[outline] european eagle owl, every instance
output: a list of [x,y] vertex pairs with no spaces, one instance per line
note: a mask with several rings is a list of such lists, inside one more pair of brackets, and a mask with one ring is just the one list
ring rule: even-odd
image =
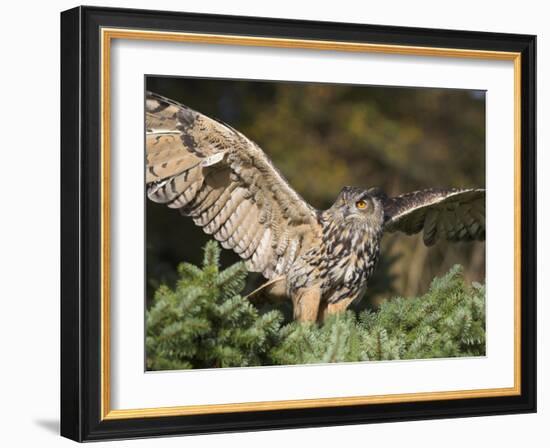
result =
[[262,273],[267,282],[258,290],[264,294],[289,298],[293,304],[294,318],[301,321],[321,320],[328,315],[345,310],[353,301],[362,297],[379,257],[381,239],[384,232],[423,233],[425,245],[433,245],[440,238],[455,241],[483,240],[485,236],[485,189],[429,189],[388,198],[381,190],[344,187],[332,207],[323,211],[313,208],[294,190],[258,145],[230,126],[206,116],[172,100],[147,92],[146,99],[146,172],[147,195],[152,200],[178,210],[221,243],[224,248],[233,250],[244,260],[249,271]]

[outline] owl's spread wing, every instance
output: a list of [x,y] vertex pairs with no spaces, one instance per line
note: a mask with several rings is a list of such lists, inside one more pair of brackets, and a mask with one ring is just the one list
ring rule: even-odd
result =
[[385,215],[385,230],[391,232],[400,231],[410,235],[422,231],[425,244],[430,247],[440,238],[452,241],[485,240],[485,189],[430,189],[410,193],[391,198],[387,198],[384,205]]
[[261,272],[268,280],[281,275],[299,255],[307,250],[320,236],[320,229],[317,218],[317,211],[306,203],[290,186],[259,146],[228,125],[212,119],[176,102],[148,92],[146,98],[146,180],[148,197],[152,200],[180,210],[184,215],[192,217],[196,225],[201,226],[205,233],[210,234],[226,248],[231,249],[244,259],[250,271]]

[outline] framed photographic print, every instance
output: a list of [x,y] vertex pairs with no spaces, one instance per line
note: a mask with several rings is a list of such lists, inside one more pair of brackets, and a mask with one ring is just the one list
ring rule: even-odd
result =
[[532,412],[536,411],[536,355],[535,36],[86,7],[78,7],[61,14],[62,322],[61,434],[78,441]]

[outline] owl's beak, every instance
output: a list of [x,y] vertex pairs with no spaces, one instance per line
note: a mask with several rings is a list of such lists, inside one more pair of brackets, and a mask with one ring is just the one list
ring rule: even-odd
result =
[[343,218],[346,219],[351,216],[355,214],[354,213],[350,208],[351,207],[345,207],[343,211]]

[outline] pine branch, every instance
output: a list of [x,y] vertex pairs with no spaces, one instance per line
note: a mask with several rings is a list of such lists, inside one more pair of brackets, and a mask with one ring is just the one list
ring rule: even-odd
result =
[[239,295],[244,287],[247,273],[243,263],[238,263],[221,272],[219,267],[220,249],[216,242],[208,242],[204,249],[204,256],[202,268],[186,263],[180,264],[178,270],[180,277],[174,290],[162,285],[157,291],[152,305],[146,314],[147,338],[146,337],[147,367],[152,370],[260,365],[269,363],[267,353],[270,347],[279,343],[279,332],[282,320],[281,314],[275,311],[262,315],[245,299]]
[[270,311],[263,314],[240,294],[245,284],[247,272],[243,263],[237,263],[224,270],[219,270],[220,249],[214,241],[205,246],[202,268],[186,263],[179,264],[178,271],[180,277],[175,288],[158,287],[152,304],[146,314],[147,334],[146,338],[147,368],[154,370],[238,366],[299,364],[470,356],[485,355],[485,286],[475,283],[468,287],[464,283],[461,266],[455,266],[443,277],[434,279],[427,294],[414,298],[395,298],[385,302],[375,311],[348,311],[340,315],[330,316],[323,325],[298,323],[283,324],[283,315],[278,311]]

